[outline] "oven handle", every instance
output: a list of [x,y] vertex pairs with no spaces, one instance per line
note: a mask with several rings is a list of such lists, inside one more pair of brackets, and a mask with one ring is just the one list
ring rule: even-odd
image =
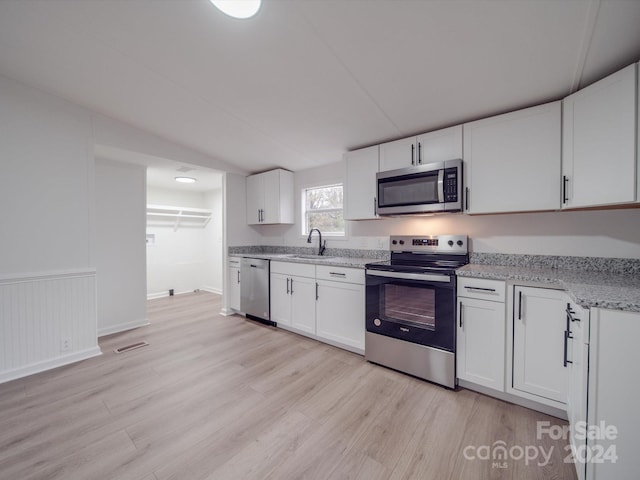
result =
[[446,275],[441,275],[433,274],[435,275],[414,273],[394,272],[386,271],[370,270],[366,270],[366,274],[368,275],[391,278],[413,280],[430,281],[434,282],[451,283],[451,277]]
[[438,202],[441,204],[445,202],[444,193],[444,171],[445,170],[441,169],[438,172],[438,178],[437,182],[438,190]]

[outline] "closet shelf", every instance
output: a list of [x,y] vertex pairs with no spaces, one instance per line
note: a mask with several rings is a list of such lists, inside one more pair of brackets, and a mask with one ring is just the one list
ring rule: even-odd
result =
[[170,221],[175,232],[179,226],[198,227],[204,228],[209,223],[212,214],[211,210],[197,208],[159,205],[147,205],[147,223],[154,223],[157,225],[168,226]]

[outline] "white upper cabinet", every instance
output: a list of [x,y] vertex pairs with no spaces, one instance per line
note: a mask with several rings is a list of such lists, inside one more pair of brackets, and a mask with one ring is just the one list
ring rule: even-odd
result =
[[467,213],[491,213],[557,210],[560,204],[561,132],[561,103],[559,101],[464,124],[465,206]]
[[355,220],[372,219],[377,218],[376,207],[377,186],[376,175],[379,170],[378,145],[345,153],[344,157],[346,165],[346,177],[345,200],[344,218],[347,220]]
[[379,153],[380,163],[380,171],[386,171],[404,168],[453,159],[462,158],[462,125],[452,127],[420,135],[381,144]]
[[419,164],[426,164],[448,160],[463,158],[463,129],[462,125],[459,125],[419,135],[417,138]]
[[574,208],[637,202],[637,188],[638,174],[636,137],[638,133],[636,110],[637,106],[637,65],[633,64],[565,98],[563,104],[562,208]]
[[294,222],[293,179],[293,173],[282,169],[277,169],[247,177],[246,181],[247,199],[247,223],[251,225],[258,224],[290,224]]

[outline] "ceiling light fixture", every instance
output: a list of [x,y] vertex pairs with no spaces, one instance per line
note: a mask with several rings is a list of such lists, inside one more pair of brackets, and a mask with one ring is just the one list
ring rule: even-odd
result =
[[240,19],[246,19],[254,16],[259,10],[261,6],[261,0],[210,0],[212,4],[224,13],[232,17]]
[[184,183],[195,183],[197,180],[195,178],[191,177],[175,177],[175,181],[177,182]]

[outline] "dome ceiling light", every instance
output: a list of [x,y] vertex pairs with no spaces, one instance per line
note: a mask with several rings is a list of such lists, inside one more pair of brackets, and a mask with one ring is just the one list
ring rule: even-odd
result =
[[214,6],[224,13],[232,17],[240,19],[247,19],[253,17],[259,10],[261,6],[261,0],[210,0]]
[[197,180],[195,178],[191,177],[175,177],[175,181],[177,182],[184,183],[195,183]]

